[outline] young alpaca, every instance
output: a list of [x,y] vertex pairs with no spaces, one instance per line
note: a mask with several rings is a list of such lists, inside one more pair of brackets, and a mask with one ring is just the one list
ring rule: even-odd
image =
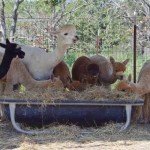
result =
[[12,91],[13,91],[13,85],[20,83],[25,86],[28,90],[34,90],[38,88],[43,89],[50,87],[55,88],[63,88],[63,84],[60,79],[56,78],[53,79],[55,80],[48,79],[50,80],[46,80],[38,81],[32,78],[32,77],[23,63],[19,58],[14,58],[11,63],[10,68],[6,76],[6,85],[4,93],[6,94]]
[[110,61],[109,61],[104,57],[99,55],[95,55],[89,58],[95,63],[99,65],[99,71],[100,71],[98,79],[98,84],[101,85],[108,86],[109,88],[109,85],[115,83],[117,79],[123,79],[124,73],[126,69],[126,66],[129,61],[129,59],[124,60],[126,61],[120,62],[116,62],[114,58],[112,57],[110,57]]
[[128,84],[125,84],[121,86],[121,83],[126,81],[120,81],[116,86],[120,88],[121,89],[119,90],[124,89],[126,90],[127,88],[134,92],[135,93],[139,96],[141,96],[145,94],[150,93],[150,75],[149,77],[150,73],[150,60],[149,60],[143,65],[142,69],[141,69],[139,74],[137,83],[133,83],[128,80]]
[[24,58],[25,53],[24,53],[18,45],[14,43],[10,43],[8,39],[6,39],[6,44],[0,43],[0,46],[4,48],[5,48],[5,50],[0,66],[0,79],[4,77],[7,73],[9,69],[12,59],[17,56],[20,58]]
[[64,87],[69,89],[70,91],[74,90],[75,91],[82,91],[84,89],[84,85],[79,81],[75,81],[71,79],[71,75],[69,69],[67,65],[63,60],[62,62],[61,62],[54,68],[53,73],[54,77],[59,77],[60,79],[63,83]]
[[92,84],[92,85],[97,83],[98,76],[99,74],[99,66],[95,63],[92,62],[89,58],[85,56],[82,56],[78,58],[74,63],[72,69],[72,79],[75,80],[80,81],[82,83],[88,84]]
[[69,86],[67,85],[70,84],[70,80],[68,80],[68,78],[71,79],[71,75],[69,69],[67,65],[64,61],[62,61],[57,65],[56,66],[53,71],[54,78],[55,77],[59,77],[60,79],[63,83],[64,87],[65,87]]
[[125,78],[116,84],[115,88],[117,91],[121,91],[131,93],[133,92],[133,88],[132,90],[130,85],[129,85],[131,81],[131,73],[126,80]]
[[[21,46],[22,49],[26,54],[23,60],[22,60],[25,65],[31,74],[34,79],[41,80],[45,79],[45,80],[49,79],[52,74],[53,70],[53,68],[63,60],[64,56],[67,51],[67,49],[75,43],[78,39],[75,26],[71,25],[64,25],[63,27],[56,32],[55,33],[53,32],[57,37],[57,47],[53,52],[49,53],[45,52],[43,49],[35,47],[28,46],[22,45]],[[2,50],[0,50],[0,51],[4,51]]]

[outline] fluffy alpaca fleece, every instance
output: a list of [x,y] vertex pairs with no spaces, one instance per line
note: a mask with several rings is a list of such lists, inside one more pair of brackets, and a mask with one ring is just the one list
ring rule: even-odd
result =
[[23,85],[29,90],[34,90],[38,88],[43,89],[50,87],[55,88],[55,87],[62,88],[63,88],[63,84],[60,79],[56,78],[53,79],[55,80],[48,79],[50,80],[46,80],[38,81],[32,78],[32,77],[21,60],[18,58],[14,58],[11,63],[10,68],[6,76],[6,85],[4,93],[6,94],[7,93],[13,90],[13,85],[17,84],[19,83]]
[[129,61],[129,59],[127,59],[122,62],[116,62],[114,58],[112,57],[110,57],[110,61],[103,56],[99,55],[95,55],[89,58],[95,63],[99,65],[99,72],[98,83],[99,85],[103,85],[107,87],[111,87],[109,86],[117,81],[117,79],[121,79],[120,80],[124,77],[124,73],[126,69],[126,66]]
[[7,73],[9,69],[12,59],[16,57],[17,56],[20,58],[24,58],[25,53],[20,49],[22,48],[17,45],[19,44],[14,43],[10,43],[10,42],[7,38],[6,40],[6,44],[0,43],[0,46],[4,48],[5,48],[5,50],[0,66],[0,79],[2,79]]
[[71,75],[69,69],[67,65],[64,61],[62,61],[54,68],[53,73],[54,77],[59,77],[60,79],[63,83],[64,87],[67,87],[70,83]]
[[96,85],[99,73],[99,66],[95,63],[92,62],[89,58],[85,56],[82,56],[78,58],[74,63],[72,69],[72,79],[78,81],[82,82],[81,83],[94,85],[95,83]]
[[143,66],[140,71],[137,83],[136,84],[132,83],[130,83],[131,88],[135,93],[139,95],[143,95],[149,93],[150,91],[150,60],[148,60]]
[[60,79],[63,83],[64,87],[71,91],[73,90],[74,91],[79,91],[79,92],[84,90],[86,87],[87,86],[79,81],[73,80],[72,81],[71,75],[69,69],[69,68],[65,62],[63,61],[61,62],[54,68],[53,73],[54,77],[59,77]]

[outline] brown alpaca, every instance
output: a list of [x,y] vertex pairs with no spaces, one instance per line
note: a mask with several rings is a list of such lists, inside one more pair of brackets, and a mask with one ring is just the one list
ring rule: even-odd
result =
[[29,73],[22,61],[18,58],[14,58],[11,63],[10,68],[6,76],[6,85],[4,93],[7,93],[13,90],[13,85],[20,83],[25,86],[28,90],[34,90],[38,88],[44,89],[50,87],[54,87],[56,86],[60,88],[62,87],[63,89],[63,83],[59,80],[61,79],[54,79],[53,82],[50,78],[50,80],[46,80],[38,81],[32,78],[32,77]]
[[92,62],[89,58],[85,56],[82,56],[78,58],[74,63],[72,69],[72,79],[75,80],[80,81],[82,83],[88,84],[92,84],[92,85],[97,83],[98,76],[99,72],[99,66],[95,63]]
[[60,79],[63,83],[64,87],[65,87],[69,86],[67,85],[70,84],[70,80],[67,79],[72,77],[71,76],[69,69],[67,65],[63,60],[62,62],[61,62],[54,68],[53,73],[54,77],[59,77]]
[[60,79],[63,83],[64,87],[69,89],[70,91],[74,90],[75,91],[81,91],[85,89],[85,85],[83,84],[79,81],[72,80],[71,77],[69,69],[67,65],[63,60],[61,63],[60,63],[54,68],[53,73],[54,77],[59,77]]
[[117,91],[121,91],[125,92],[132,93],[133,91],[129,85],[129,84],[131,81],[131,73],[128,77],[128,79],[125,79],[125,78],[118,83],[117,83],[115,88]]
[[110,61],[109,61],[104,57],[99,55],[95,55],[89,58],[95,63],[99,65],[99,71],[100,71],[98,79],[98,84],[100,85],[109,86],[111,84],[115,83],[117,79],[123,79],[124,73],[126,69],[126,66],[129,61],[129,59],[124,60],[126,61],[120,62],[116,62],[114,58],[112,57],[110,57]]

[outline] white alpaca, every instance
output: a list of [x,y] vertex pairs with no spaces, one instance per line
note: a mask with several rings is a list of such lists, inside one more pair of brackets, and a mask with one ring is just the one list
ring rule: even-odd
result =
[[[78,40],[77,33],[76,35],[76,30],[75,26],[71,25],[64,25],[63,27],[56,32],[52,32],[57,36],[57,47],[53,52],[49,53],[45,52],[44,50],[40,48],[34,47],[29,46],[21,45],[22,50],[25,52],[25,56],[22,60],[25,65],[34,79],[40,80],[47,79],[52,75],[53,69],[56,65],[62,61],[67,50],[70,46]],[[0,51],[4,52],[5,51],[0,49]]]

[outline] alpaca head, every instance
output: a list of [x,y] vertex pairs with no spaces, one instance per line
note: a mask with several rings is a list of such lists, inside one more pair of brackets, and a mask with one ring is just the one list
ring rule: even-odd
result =
[[0,46],[4,48],[5,48],[5,53],[7,53],[11,54],[11,55],[13,58],[17,56],[20,58],[24,58],[25,53],[21,50],[21,48],[18,44],[14,43],[10,43],[10,42],[7,38],[6,40],[6,44],[0,43]]
[[131,83],[131,73],[128,77],[128,79],[124,79],[119,82],[116,86],[115,89],[118,91],[128,92],[129,93],[135,91],[135,87],[134,84]]
[[116,75],[117,79],[122,80],[124,77],[124,73],[126,69],[126,65],[129,61],[129,59],[124,60],[126,61],[120,62],[116,62],[113,57],[110,57],[110,61],[113,67],[114,74]]
[[75,43],[77,43],[75,42],[79,39],[78,38],[76,31],[76,27],[73,25],[68,25],[70,24],[62,26],[62,29],[61,27],[58,31],[54,32],[51,32],[51,33],[56,35],[57,39],[57,40],[59,43],[60,44],[67,45],[71,45]]

